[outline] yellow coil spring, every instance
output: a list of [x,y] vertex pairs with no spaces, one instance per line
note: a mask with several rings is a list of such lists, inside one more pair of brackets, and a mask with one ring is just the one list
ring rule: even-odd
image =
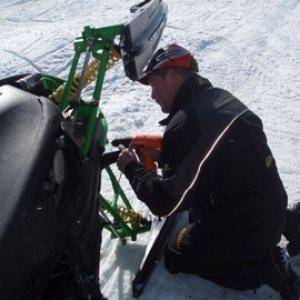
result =
[[124,222],[130,223],[133,225],[140,225],[143,219],[143,217],[140,213],[135,211],[132,209],[128,209],[127,207],[123,206],[119,206],[119,212],[120,216]]
[[[95,80],[100,65],[100,61],[96,59],[94,59],[88,66],[86,74],[83,85],[83,89],[85,87]],[[63,95],[66,86],[66,82],[65,82],[61,85],[54,91],[52,93],[49,97],[50,100],[57,104],[59,103]],[[75,99],[77,92],[80,80],[80,74],[76,74],[74,77],[71,87],[69,98],[70,101]],[[114,48],[111,51],[109,59],[107,66],[107,69],[109,69],[120,59],[120,55],[118,51]]]
[[121,57],[119,52],[117,51],[115,47],[113,47],[111,51],[109,60],[108,62],[107,69],[109,69],[117,63],[120,58]]

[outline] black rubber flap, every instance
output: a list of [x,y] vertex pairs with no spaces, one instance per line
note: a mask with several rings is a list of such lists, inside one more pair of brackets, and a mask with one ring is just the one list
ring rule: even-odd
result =
[[135,6],[133,10],[134,14],[132,21],[125,25],[120,41],[121,53],[126,75],[132,80],[136,80],[139,78],[142,71],[145,67],[152,56],[158,44],[167,21],[167,6],[163,0],[153,0],[149,1],[145,1]]

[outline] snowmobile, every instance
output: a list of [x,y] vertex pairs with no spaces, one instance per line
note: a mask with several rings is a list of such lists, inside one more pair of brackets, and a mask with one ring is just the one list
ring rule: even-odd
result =
[[[129,23],[101,28],[85,27],[80,37],[74,42],[75,53],[67,80],[41,73],[21,74],[0,80],[0,194],[1,198],[0,219],[0,299],[101,299],[99,284],[99,256],[101,240],[101,231],[103,227],[110,231],[112,238],[119,238],[124,244],[129,236],[134,241],[138,234],[149,230],[150,223],[134,211],[110,166],[116,161],[118,152],[105,153],[107,142],[107,121],[100,107],[101,91],[107,69],[111,68],[118,60],[122,59],[126,76],[133,80],[137,79],[158,45],[161,35],[166,24],[167,6],[162,0],[146,0],[131,8],[132,19]],[[100,192],[101,174],[104,170],[108,173],[114,194],[111,200],[105,198]],[[82,96],[84,88],[95,81],[91,100]],[[148,274],[137,280],[139,286],[137,296],[141,293]]]

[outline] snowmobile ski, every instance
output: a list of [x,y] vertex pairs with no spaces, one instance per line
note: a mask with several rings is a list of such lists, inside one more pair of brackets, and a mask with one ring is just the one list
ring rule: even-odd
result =
[[167,245],[177,221],[179,215],[174,215],[167,218],[160,219],[153,219],[151,227],[150,238],[143,259],[132,283],[132,292],[134,297],[139,297],[143,291],[155,267],[158,263]]

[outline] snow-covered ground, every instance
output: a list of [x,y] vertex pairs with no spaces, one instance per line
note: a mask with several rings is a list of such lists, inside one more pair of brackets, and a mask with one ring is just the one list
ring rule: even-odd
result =
[[[169,6],[168,27],[164,32],[160,45],[176,42],[190,49],[198,59],[201,74],[210,79],[214,85],[227,89],[238,97],[262,118],[270,146],[276,159],[280,174],[289,196],[289,204],[300,201],[300,36],[300,2],[296,0],[213,0],[209,1],[197,0],[166,0]],[[133,0],[0,0],[0,79],[24,72],[38,71],[66,78],[73,53],[73,42],[86,25],[99,27],[123,23],[129,20],[129,7],[138,2]],[[149,89],[131,81],[125,77],[122,65],[120,62],[114,69],[108,72],[102,96],[102,108],[109,122],[109,138],[145,132],[153,132],[162,130],[157,123],[163,116],[156,104],[150,100]],[[278,294],[265,286],[254,292],[237,292],[221,287],[195,276],[168,274],[161,261],[140,299],[279,299]],[[103,293],[111,299],[131,299],[131,281],[143,255],[148,236],[144,234],[139,237],[138,242],[129,242],[125,247],[105,236],[101,252],[101,285]],[[124,178],[122,180],[133,200],[135,207],[140,207]],[[104,180],[103,189],[109,191],[108,181]]]

